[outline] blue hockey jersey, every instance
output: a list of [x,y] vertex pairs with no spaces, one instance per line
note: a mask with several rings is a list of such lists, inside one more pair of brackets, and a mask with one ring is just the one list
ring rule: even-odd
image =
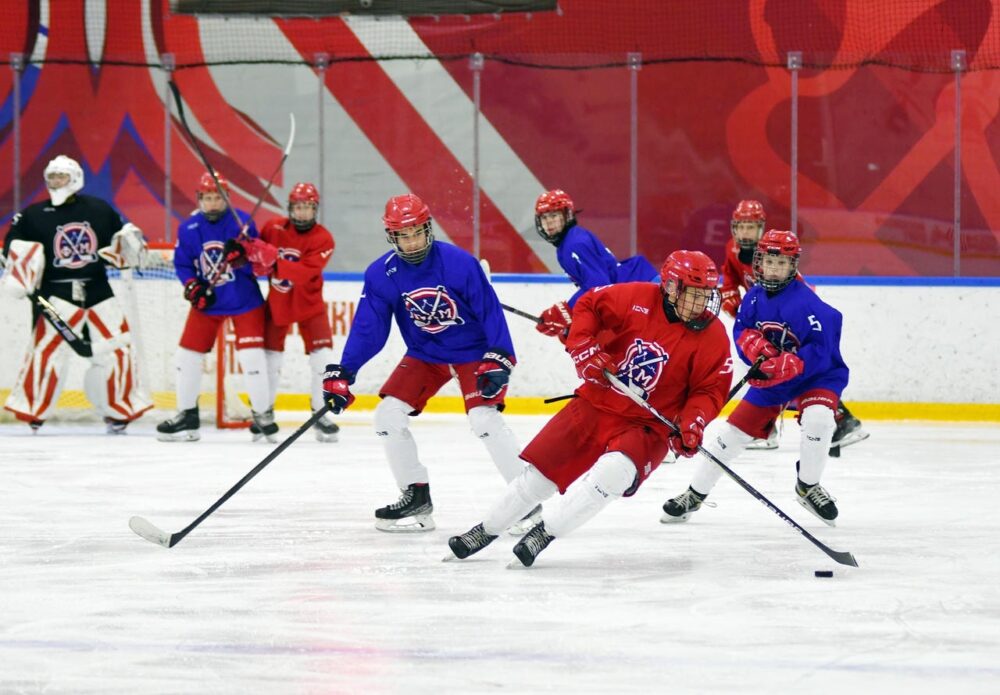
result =
[[354,374],[382,349],[389,335],[394,316],[407,348],[406,355],[426,362],[440,364],[458,364],[479,361],[488,348],[499,348],[514,357],[513,345],[500,302],[477,260],[464,250],[445,242],[435,241],[427,257],[417,265],[404,261],[391,251],[376,260],[366,269],[362,292],[341,359],[342,366]]
[[578,288],[567,302],[571,309],[583,293],[595,287],[626,282],[640,281],[645,282],[658,281],[658,272],[646,258],[640,255],[628,258],[619,262],[611,251],[605,247],[591,231],[578,225],[573,225],[565,234],[557,249],[557,259],[560,266]]
[[[217,222],[211,222],[199,211],[179,225],[174,255],[174,266],[178,278],[183,285],[194,276],[207,281],[214,276],[223,257],[223,248],[227,239],[239,236],[240,228],[228,210]],[[262,304],[264,300],[250,265],[237,269],[227,268],[220,276],[214,288],[216,302],[203,312],[210,315],[238,315],[251,310]],[[250,221],[247,234],[252,237],[259,236],[254,223]],[[239,219],[245,223],[249,214],[236,209]]]
[[[772,406],[789,402],[809,389],[826,389],[840,395],[848,383],[849,371],[840,353],[842,314],[821,300],[818,295],[803,282],[793,282],[772,296],[760,285],[753,286],[741,302],[733,330],[734,339],[738,339],[744,330],[751,328],[761,331],[772,343],[784,351],[791,351],[804,361],[804,371],[800,376],[770,388],[750,387],[744,399],[759,406]],[[737,346],[740,356],[746,363],[751,363]]]

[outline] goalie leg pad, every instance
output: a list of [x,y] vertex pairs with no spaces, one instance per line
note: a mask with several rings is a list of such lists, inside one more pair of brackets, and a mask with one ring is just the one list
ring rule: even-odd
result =
[[510,482],[520,475],[525,465],[519,455],[521,450],[519,442],[495,406],[478,406],[469,410],[468,417],[472,431],[483,443],[494,463],[506,482]]
[[152,401],[139,381],[134,351],[131,345],[129,327],[118,301],[112,297],[88,309],[86,313],[86,320],[92,340],[93,355],[90,367],[84,377],[84,391],[91,402],[103,416],[120,421],[132,421],[153,407]]
[[621,497],[635,480],[637,473],[634,463],[622,453],[615,451],[602,455],[588,473],[570,485],[562,499],[551,511],[547,510],[545,514],[546,531],[552,536],[561,537],[578,528],[593,517],[612,501]]
[[375,435],[381,440],[392,473],[398,487],[403,490],[415,483],[428,483],[429,474],[425,466],[419,460],[416,446],[409,428],[409,413],[414,411],[412,406],[392,396],[386,396],[375,409],[374,416]]
[[526,465],[519,476],[509,483],[502,497],[489,511],[483,523],[485,531],[491,535],[498,535],[533,510],[537,505],[550,497],[558,491],[557,485],[546,477],[532,465]]

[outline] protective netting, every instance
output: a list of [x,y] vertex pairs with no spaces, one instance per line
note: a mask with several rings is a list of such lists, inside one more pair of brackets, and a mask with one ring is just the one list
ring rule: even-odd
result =
[[[171,54],[178,69],[221,64],[316,64],[318,53],[335,62],[405,59],[461,60],[479,51],[489,60],[542,68],[589,69],[627,65],[627,53],[640,53],[643,64],[692,61],[727,61],[766,66],[786,66],[789,51],[801,51],[804,68],[845,68],[880,64],[924,72],[951,72],[955,67],[952,51],[965,51],[963,69],[980,70],[1000,67],[1000,24],[990,0],[860,0],[820,1],[787,0],[680,3],[657,0],[610,4],[601,0],[563,0],[554,11],[509,12],[517,3],[467,3],[482,9],[495,6],[493,14],[426,14],[442,11],[439,3],[399,2],[388,4],[357,0],[355,13],[322,17],[290,17],[313,6],[306,2],[282,2],[283,16],[195,16],[173,12],[168,1],[35,2],[4,2],[0,8],[0,62],[9,63],[11,54],[23,55],[28,64],[81,63],[162,67],[162,55]],[[396,6],[425,16],[367,16],[356,12],[389,11]]]

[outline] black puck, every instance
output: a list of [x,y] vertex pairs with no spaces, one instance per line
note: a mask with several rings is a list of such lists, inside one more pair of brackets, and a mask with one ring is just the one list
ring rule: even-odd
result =
[[833,571],[829,570],[816,570],[813,574],[817,577],[822,577],[826,578],[833,577]]

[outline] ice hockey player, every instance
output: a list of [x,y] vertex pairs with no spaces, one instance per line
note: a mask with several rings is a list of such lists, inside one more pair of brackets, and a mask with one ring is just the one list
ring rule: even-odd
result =
[[535,204],[535,223],[537,234],[556,247],[557,262],[578,289],[568,300],[558,302],[540,314],[541,321],[535,329],[544,334],[558,337],[564,342],[571,322],[573,307],[584,292],[595,287],[624,282],[641,281],[658,282],[657,270],[645,257],[638,255],[619,261],[594,233],[577,223],[575,206],[571,198],[562,190],[556,189],[541,194]]
[[248,238],[257,238],[257,230],[246,212],[228,209],[229,183],[219,174],[218,181],[226,195],[222,194],[211,171],[201,176],[196,189],[199,210],[179,225],[174,258],[175,271],[183,287],[184,298],[191,304],[175,357],[178,414],[156,426],[160,441],[197,441],[200,437],[200,418],[198,406],[203,356],[211,350],[224,321],[231,317],[237,338],[236,351],[250,400],[256,440],[262,437],[275,442],[278,428],[268,410],[269,397],[264,343],[264,300],[250,265],[234,268],[229,260],[239,260],[239,249],[228,248],[231,258],[227,258],[227,243],[241,235],[241,229],[246,225]]
[[382,399],[374,413],[375,434],[382,440],[391,471],[402,494],[398,501],[376,510],[376,528],[385,532],[434,530],[428,470],[420,459],[410,428],[410,418],[419,414],[433,395],[452,378],[457,379],[473,433],[482,441],[502,477],[509,482],[520,474],[523,465],[518,456],[520,446],[501,416],[510,374],[516,362],[512,342],[499,300],[476,259],[460,248],[434,239],[431,214],[427,205],[417,195],[405,194],[388,199],[383,217],[386,239],[393,249],[373,262],[365,272],[362,292],[340,363],[328,365],[324,382],[324,397],[337,414],[355,400],[349,389],[361,368],[385,346],[394,317],[407,351],[378,393]]
[[[554,416],[520,454],[529,465],[507,488],[502,498],[488,512],[484,521],[448,541],[453,554],[462,560],[491,543],[508,524],[557,491],[564,495],[556,504],[547,504],[542,519],[514,547],[513,553],[524,566],[530,566],[553,539],[568,535],[614,500],[633,494],[662,461],[668,448],[687,458],[693,455],[702,441],[705,424],[717,416],[730,388],[732,368],[729,341],[722,323],[716,320],[719,307],[718,273],[713,262],[702,252],[679,250],[670,254],[661,268],[661,285],[642,282],[616,284],[588,291],[578,300],[566,346],[584,383],[576,390],[577,397]],[[679,428],[677,434],[610,385],[603,372],[609,371]]]
[[[308,358],[310,373],[310,399],[313,412],[323,407],[322,383],[326,365],[333,361],[333,337],[327,307],[323,300],[323,271],[334,251],[334,240],[327,228],[317,222],[320,194],[312,183],[301,182],[294,185],[288,196],[288,216],[271,219],[262,226],[259,239],[231,240],[231,248],[236,250],[231,263],[235,266],[251,263],[254,274],[268,276],[270,285],[265,307],[265,348],[269,387],[268,416],[273,420],[273,409],[284,356],[285,339],[292,325],[297,324]],[[328,413],[317,422],[314,433],[320,442],[337,442],[339,427]]]
[[[797,502],[831,527],[839,514],[835,502],[820,483],[835,426],[835,413],[841,392],[848,383],[849,371],[840,354],[842,314],[821,300],[805,283],[795,281],[801,250],[797,237],[788,231],[769,230],[758,241],[753,263],[757,283],[749,290],[737,313],[733,334],[741,358],[750,365],[762,355],[766,358],[759,368],[766,378],[750,379],[751,387],[727,420],[714,423],[705,448],[726,465],[731,464],[754,437],[766,437],[787,402],[798,401],[801,436],[795,490]],[[687,491],[663,504],[662,523],[686,521],[699,508],[720,477],[723,470],[703,455]]]
[[[129,326],[107,277],[106,266],[121,269],[141,266],[147,247],[140,229],[131,223],[123,224],[120,215],[103,199],[80,193],[84,185],[84,172],[78,162],[63,154],[48,162],[43,175],[50,199],[30,205],[14,217],[3,248],[7,259],[2,285],[13,296],[23,298],[36,294],[48,300],[69,325],[90,342],[93,355],[84,377],[84,393],[104,419],[108,433],[123,434],[127,425],[152,407],[150,397],[138,383],[134,352],[131,346]],[[37,431],[51,414],[64,387],[70,349],[61,335],[42,318],[36,304],[32,316],[32,343],[5,408]]]
[[[764,209],[759,200],[741,200],[732,214],[731,225],[732,237],[727,244],[722,271],[722,310],[734,318],[741,304],[741,290],[744,295],[756,282],[752,265],[757,243],[764,232],[766,220]],[[866,439],[870,435],[863,429],[861,421],[852,414],[841,401],[837,411],[837,426],[831,445],[831,453],[839,456],[839,449]],[[747,449],[774,449],[778,448],[779,428],[775,426],[767,438],[752,440]],[[796,273],[796,280],[806,283],[801,273]]]

